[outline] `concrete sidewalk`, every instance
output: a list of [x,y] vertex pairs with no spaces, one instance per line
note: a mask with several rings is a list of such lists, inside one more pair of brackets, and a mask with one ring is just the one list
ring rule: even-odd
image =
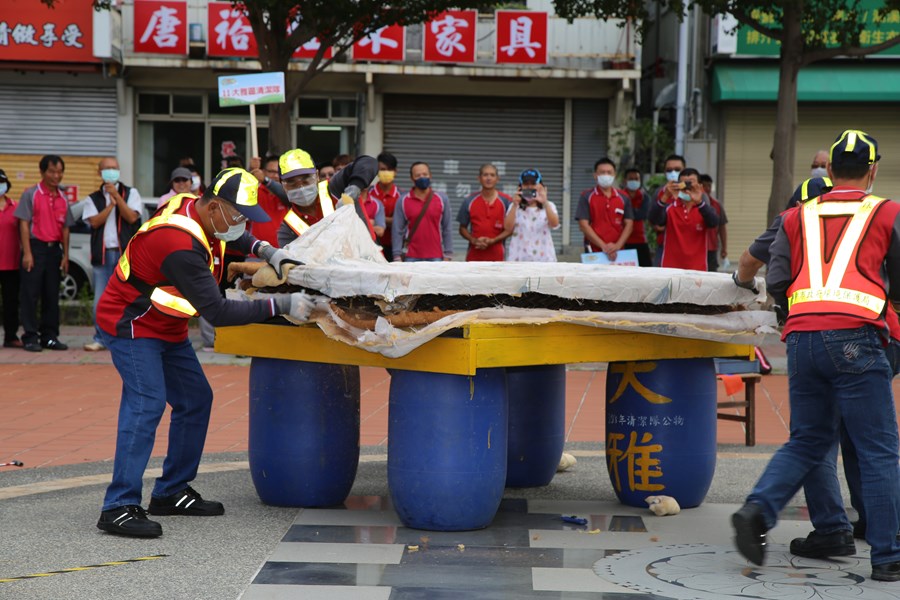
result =
[[[79,347],[90,338],[91,328],[65,328],[61,337],[73,350],[32,354],[10,349],[0,350],[0,379],[5,417],[0,423],[0,462],[18,458],[27,466],[0,470],[0,598],[30,599],[85,598],[234,599],[247,592],[246,598],[437,598],[441,593],[407,592],[388,566],[374,585],[335,583],[341,556],[328,558],[329,577],[311,562],[276,563],[276,572],[288,563],[300,579],[281,586],[269,578],[269,556],[281,556],[285,541],[318,522],[327,531],[332,512],[265,506],[256,497],[247,466],[247,358],[198,352],[216,395],[206,454],[195,487],[205,496],[223,501],[227,515],[208,519],[163,517],[164,537],[154,540],[134,540],[105,535],[94,527],[103,493],[110,476],[120,382],[107,353],[85,353]],[[626,542],[595,538],[603,549],[629,549],[635,544],[656,547],[663,541],[694,540],[698,523],[716,532],[717,540],[727,546],[730,530],[725,516],[742,500],[765,465],[773,449],[787,438],[786,377],[764,376],[758,395],[758,447],[745,448],[740,424],[719,421],[719,448],[717,472],[705,504],[678,517],[662,519],[645,530],[658,532]],[[567,374],[566,448],[578,455],[578,465],[542,489],[507,490],[505,503],[525,499],[528,513],[584,510],[606,524],[621,514],[653,515],[618,505],[610,485],[603,454],[605,373],[601,370],[570,370]],[[362,462],[351,494],[356,497],[378,497],[379,512],[353,521],[366,531],[348,534],[351,539],[371,539],[373,521],[391,522],[386,463],[388,377],[383,369],[362,369]],[[503,578],[526,569],[536,578],[532,592],[511,595],[471,595],[455,589],[451,583],[434,583],[450,597],[609,598],[628,592],[630,598],[649,597],[625,586],[570,590],[574,595],[564,595],[572,575],[568,569],[551,573],[552,583],[540,583],[532,564],[523,559],[488,583],[499,586]],[[801,498],[797,497],[781,542],[807,531]],[[166,428],[163,424],[146,482],[145,501],[164,452]],[[550,533],[526,533],[532,528],[523,521],[519,539],[554,538]],[[355,557],[372,549],[365,543],[335,552]],[[585,557],[575,575],[594,585]],[[776,370],[784,362],[777,349],[768,350]],[[486,532],[506,532],[506,515]],[[352,500],[345,510],[372,505],[372,500]],[[575,535],[558,543],[583,544],[588,539]],[[483,547],[485,562],[499,549]],[[393,524],[393,545],[404,536]],[[343,559],[360,567],[368,558]],[[289,545],[292,556],[308,547]],[[480,545],[478,537],[456,545]],[[53,574],[48,573],[97,565],[107,565]],[[312,546],[318,554],[333,546]],[[412,551],[399,548],[408,560]]]

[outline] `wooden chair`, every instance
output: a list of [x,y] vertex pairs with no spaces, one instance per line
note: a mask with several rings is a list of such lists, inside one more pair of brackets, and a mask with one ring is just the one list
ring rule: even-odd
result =
[[[741,422],[745,424],[745,446],[755,446],[755,413],[756,385],[761,379],[761,375],[757,373],[736,373],[732,375],[740,377],[744,385],[744,400],[733,400],[734,396],[729,396],[730,400],[717,403],[717,409],[744,408],[743,414],[737,414],[717,412],[717,419]],[[717,375],[717,379],[722,379],[722,375]]]

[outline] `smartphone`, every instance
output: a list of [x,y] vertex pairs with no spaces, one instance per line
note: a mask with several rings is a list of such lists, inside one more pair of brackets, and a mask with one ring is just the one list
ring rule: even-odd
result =
[[536,197],[536,189],[523,189],[521,192],[521,197],[526,200],[535,199]]
[[684,182],[684,188],[685,190],[689,190],[692,189],[692,183],[691,181],[688,181]]

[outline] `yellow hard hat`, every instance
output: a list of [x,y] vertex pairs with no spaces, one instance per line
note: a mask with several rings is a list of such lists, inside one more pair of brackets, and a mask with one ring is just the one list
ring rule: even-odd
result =
[[250,173],[243,169],[234,167],[223,170],[214,177],[205,195],[218,198],[230,203],[242,214],[252,221],[259,222],[267,222],[271,220],[266,212],[257,203],[259,181]]
[[279,169],[280,175],[283,179],[293,177],[300,175],[316,173],[315,164],[310,155],[306,152],[298,148],[286,152],[279,158]]

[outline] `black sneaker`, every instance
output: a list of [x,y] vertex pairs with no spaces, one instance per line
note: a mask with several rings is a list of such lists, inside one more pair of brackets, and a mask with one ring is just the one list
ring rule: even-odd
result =
[[219,516],[224,514],[223,504],[219,502],[203,500],[199,493],[188,486],[183,491],[164,498],[152,497],[147,511],[152,515]]
[[856,548],[851,530],[844,530],[825,535],[820,534],[814,530],[805,538],[796,538],[790,542],[790,552],[795,555],[808,558],[820,558],[844,556],[849,556],[856,553]]
[[735,530],[735,540],[738,550],[747,560],[757,565],[763,565],[766,547],[766,534],[767,530],[760,505],[753,503],[747,503],[732,515],[732,524]]
[[871,579],[879,581],[887,581],[891,582],[900,581],[900,561],[878,565],[873,565]]
[[146,512],[139,505],[129,505],[101,512],[101,516],[97,524],[97,528],[112,534],[135,537],[145,537],[150,538],[162,536],[162,529],[160,524],[147,518]]
[[25,342],[22,348],[26,351],[33,352],[42,352],[43,348],[38,342],[31,341],[33,342]]
[[853,523],[853,537],[856,539],[865,540],[866,532],[866,522],[859,520]]
[[53,338],[46,341],[41,344],[43,348],[54,350],[68,350],[68,346],[57,339]]

